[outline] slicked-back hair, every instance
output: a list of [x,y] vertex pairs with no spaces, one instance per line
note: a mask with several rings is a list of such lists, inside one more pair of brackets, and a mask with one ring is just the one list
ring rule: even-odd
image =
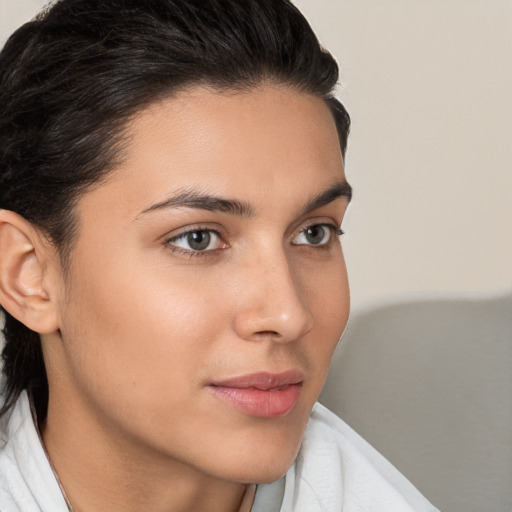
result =
[[[188,86],[203,85],[220,90],[247,90],[263,83],[281,84],[321,97],[327,104],[335,120],[342,154],[345,153],[350,121],[347,112],[334,95],[339,69],[332,56],[322,48],[306,20],[289,0],[62,0],[14,32],[0,54],[0,208],[14,211],[40,229],[57,249],[65,270],[79,228],[74,211],[75,202],[91,187],[101,183],[120,161],[123,145],[123,131],[131,117],[150,104],[172,96]],[[32,388],[39,414],[44,415],[49,392],[39,336],[5,311],[5,345],[2,355],[5,381],[4,400],[0,416],[12,406],[23,389]]]

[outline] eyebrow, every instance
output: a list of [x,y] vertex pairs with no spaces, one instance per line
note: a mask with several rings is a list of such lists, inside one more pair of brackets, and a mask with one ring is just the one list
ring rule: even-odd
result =
[[318,195],[315,196],[310,199],[303,208],[301,213],[305,214],[330,203],[339,198],[345,197],[349,203],[352,198],[353,190],[350,184],[345,179],[344,181],[335,183],[326,190]]
[[169,208],[185,208],[200,209],[215,212],[219,212],[232,214],[244,217],[250,217],[254,215],[254,211],[250,204],[242,201],[227,199],[217,197],[192,189],[182,191],[177,194],[151,206],[140,213],[139,216],[157,210]]
[[[170,208],[187,208],[198,209],[215,212],[219,212],[231,214],[243,217],[249,217],[253,216],[255,212],[252,206],[247,202],[236,200],[221,198],[200,192],[194,189],[188,189],[180,192],[170,197],[143,210],[136,218],[153,211]],[[323,192],[309,200],[302,209],[301,214],[307,213],[328,204],[341,197],[345,197],[350,201],[352,197],[352,187],[345,181],[336,183]]]

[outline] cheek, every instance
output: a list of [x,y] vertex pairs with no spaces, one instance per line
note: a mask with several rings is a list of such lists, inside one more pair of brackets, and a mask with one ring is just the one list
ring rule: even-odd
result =
[[315,320],[315,329],[308,338],[311,357],[317,364],[317,371],[320,378],[325,379],[334,350],[348,322],[350,302],[348,279],[345,263],[342,256],[324,266],[320,266],[316,272],[306,272],[302,280],[305,290],[304,295],[307,305]]
[[119,407],[125,395],[132,400],[145,400],[159,389],[174,389],[176,398],[186,393],[185,386],[188,378],[200,377],[200,372],[206,363],[212,342],[229,321],[227,312],[222,310],[222,303],[212,297],[212,290],[216,285],[210,280],[196,280],[192,282],[180,273],[150,265],[125,259],[108,268],[103,267],[100,272],[91,272],[95,262],[81,264],[82,275],[99,276],[82,281],[77,275],[71,286],[73,292],[64,321],[63,335],[70,364],[74,372],[94,394],[112,402],[111,406]]
[[347,272],[345,262],[339,246],[333,256],[329,261],[311,266],[297,265],[299,275],[298,279],[301,286],[301,294],[305,304],[315,317],[315,324],[318,328],[335,334],[337,331],[341,335],[348,319],[350,304],[349,288]]

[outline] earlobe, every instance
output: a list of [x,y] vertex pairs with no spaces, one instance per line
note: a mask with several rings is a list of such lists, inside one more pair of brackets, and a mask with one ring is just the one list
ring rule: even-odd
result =
[[0,303],[10,314],[32,330],[44,334],[54,332],[58,329],[57,314],[49,284],[45,278],[46,265],[50,249],[42,240],[37,231],[30,223],[16,213],[6,210],[0,210]]

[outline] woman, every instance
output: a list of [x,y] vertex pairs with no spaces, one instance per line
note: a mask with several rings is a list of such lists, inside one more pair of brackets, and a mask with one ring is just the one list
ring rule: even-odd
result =
[[332,353],[348,319],[348,284],[339,237],[342,219],[352,193],[342,168],[350,118],[333,94],[339,72],[333,58],[321,48],[306,21],[288,0],[63,0],[12,35],[1,54],[0,131],[0,300],[5,314],[4,397],[0,459],[0,509],[4,511],[298,511],[391,511],[434,510],[414,488],[337,418],[315,402],[324,382]]

